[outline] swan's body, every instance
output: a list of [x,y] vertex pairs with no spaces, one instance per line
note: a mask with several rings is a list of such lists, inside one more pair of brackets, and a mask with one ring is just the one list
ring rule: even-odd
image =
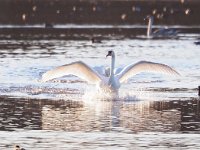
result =
[[[87,81],[89,83],[97,85],[99,89],[100,89],[107,92],[117,93],[119,88],[122,83],[126,81],[131,77],[141,72],[155,72],[173,75],[178,75],[180,74],[170,67],[166,65],[157,63],[149,62],[145,61],[141,61],[135,64],[131,64],[122,69],[119,73],[115,73],[115,54],[113,51],[109,51],[107,56],[111,56],[112,57],[111,61],[111,65],[110,69],[106,69],[104,73],[99,73],[94,70],[84,63],[80,61],[75,62],[55,68],[55,69],[48,71],[42,75],[42,80],[45,82],[49,80],[67,75],[74,75],[82,79]],[[111,72],[109,73],[108,74],[108,70]]]
[[147,17],[148,21],[147,34],[148,39],[149,38],[154,37],[169,37],[176,36],[178,32],[176,32],[178,31],[174,29],[164,28],[158,29],[154,31],[152,31],[153,21],[154,23],[154,18],[153,16],[149,16]]

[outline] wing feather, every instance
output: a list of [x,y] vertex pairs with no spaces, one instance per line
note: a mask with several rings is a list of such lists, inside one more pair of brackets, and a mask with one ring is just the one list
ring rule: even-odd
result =
[[42,75],[42,81],[46,82],[47,81],[52,79],[57,78],[68,75],[74,75],[92,84],[96,84],[100,82],[101,80],[101,79],[100,75],[87,65],[84,63],[80,61],[76,62],[75,62],[61,66],[58,67],[52,70],[48,71]]
[[131,77],[141,72],[152,72],[165,74],[172,75],[180,75],[179,73],[170,67],[164,64],[157,63],[145,61],[141,61],[135,64],[132,64],[124,68],[120,73],[116,75],[118,78],[120,82],[120,83],[124,82],[130,78]]

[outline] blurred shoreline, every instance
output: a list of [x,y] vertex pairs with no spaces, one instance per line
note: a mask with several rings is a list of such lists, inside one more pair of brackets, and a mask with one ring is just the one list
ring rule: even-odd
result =
[[[108,26],[98,26],[94,27],[94,26],[90,28],[86,26],[86,28],[84,25],[76,27],[76,25],[75,24],[73,28],[69,27],[56,28],[45,28],[45,26],[36,27],[32,26],[28,27],[20,26],[0,27],[0,39],[4,40],[7,39],[30,40],[53,39],[74,40],[90,40],[94,38],[101,40],[106,39],[122,39],[126,38],[135,39],[146,39],[146,26],[135,27],[135,26],[126,27],[120,26],[112,26],[114,27]],[[173,28],[177,30],[178,30],[179,34],[175,38],[179,38],[185,34],[200,34],[200,27],[194,26],[193,27],[181,26],[177,27],[173,26],[169,28]],[[155,29],[160,27],[162,26],[160,26],[155,28]]]
[[3,25],[9,24],[10,25],[16,25],[39,24],[46,24],[49,26],[56,24],[110,24],[114,25],[123,24],[136,24],[145,25],[146,23],[144,20],[145,16],[150,15],[150,14],[154,16],[156,25],[199,25],[200,23],[199,15],[200,11],[200,0],[134,0],[125,1],[119,0],[111,0],[107,1],[99,0],[58,0],[0,0],[0,24]]

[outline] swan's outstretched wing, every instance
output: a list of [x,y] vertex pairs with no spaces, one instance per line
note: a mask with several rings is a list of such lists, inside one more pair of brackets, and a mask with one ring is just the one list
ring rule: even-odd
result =
[[170,67],[164,64],[155,63],[151,62],[143,61],[141,61],[135,64],[132,64],[124,68],[120,73],[115,76],[118,77],[118,78],[120,82],[121,83],[125,81],[131,77],[141,72],[154,72],[166,74],[173,75],[180,75],[180,74]]
[[52,79],[61,77],[67,75],[74,75],[92,84],[96,84],[100,82],[101,80],[101,78],[99,74],[94,71],[94,70],[84,63],[80,61],[76,62],[75,62],[58,67],[52,70],[48,71],[42,75],[42,81],[46,82],[47,81]]

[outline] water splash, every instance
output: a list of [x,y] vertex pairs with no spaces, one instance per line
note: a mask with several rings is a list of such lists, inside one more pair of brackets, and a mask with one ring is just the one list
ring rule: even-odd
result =
[[87,102],[94,101],[106,101],[115,100],[113,99],[117,100],[118,98],[118,96],[116,95],[114,95],[110,93],[101,91],[96,89],[96,88],[89,87],[87,88],[86,89],[82,98],[83,100],[83,101]]
[[118,94],[114,95],[111,93],[100,91],[91,87],[87,87],[82,98],[84,102],[88,102],[86,103],[97,101],[121,101],[132,102],[144,100],[150,100],[155,99],[153,95],[154,95],[153,92],[149,91],[146,91],[145,88],[139,87],[135,88],[137,89],[130,90],[124,89],[120,89]]

